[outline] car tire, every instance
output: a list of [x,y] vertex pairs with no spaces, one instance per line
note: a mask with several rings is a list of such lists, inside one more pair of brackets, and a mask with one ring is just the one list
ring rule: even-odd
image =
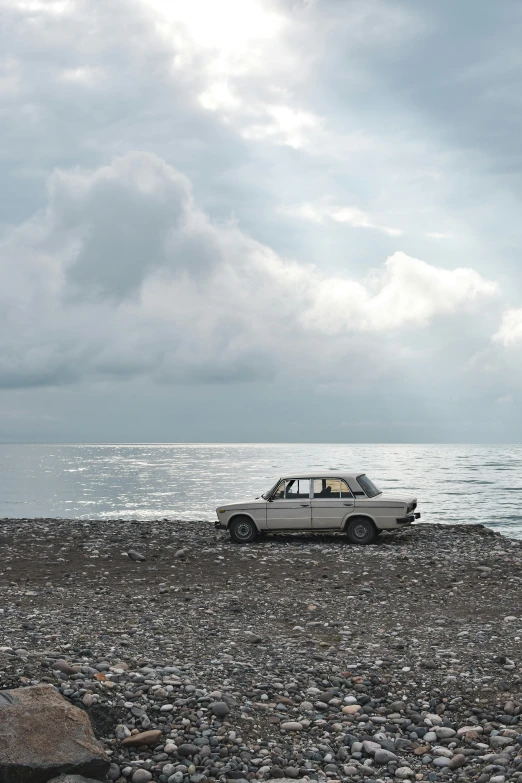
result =
[[253,521],[248,516],[241,516],[236,518],[230,523],[229,530],[231,539],[236,543],[241,544],[246,544],[251,543],[257,539],[258,535],[257,529]]
[[376,537],[376,529],[373,523],[370,519],[363,517],[359,517],[351,520],[346,529],[347,538],[351,543],[361,545],[367,545],[372,543]]

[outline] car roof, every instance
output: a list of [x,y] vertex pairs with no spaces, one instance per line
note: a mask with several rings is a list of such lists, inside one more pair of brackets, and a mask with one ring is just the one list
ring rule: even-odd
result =
[[320,478],[332,478],[355,479],[361,475],[365,475],[363,471],[353,472],[355,471],[337,470],[322,470],[318,469],[314,471],[304,470],[306,471],[295,471],[281,476],[280,479],[290,479],[301,478],[305,479]]

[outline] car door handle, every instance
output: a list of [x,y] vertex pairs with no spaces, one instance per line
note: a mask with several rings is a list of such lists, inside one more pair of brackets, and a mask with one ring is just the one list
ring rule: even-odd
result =
[[303,504],[299,504],[303,507],[309,507],[310,504],[305,503],[301,503]]
[[352,503],[343,503],[344,506],[351,506],[354,504]]

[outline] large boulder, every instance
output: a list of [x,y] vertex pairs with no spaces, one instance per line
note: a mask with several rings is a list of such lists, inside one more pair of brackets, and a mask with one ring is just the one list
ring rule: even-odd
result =
[[102,780],[110,767],[110,762],[102,747],[93,734],[89,719],[85,712],[73,706],[50,685],[40,685],[31,687],[0,691],[0,783],[45,783],[58,775],[69,773]]

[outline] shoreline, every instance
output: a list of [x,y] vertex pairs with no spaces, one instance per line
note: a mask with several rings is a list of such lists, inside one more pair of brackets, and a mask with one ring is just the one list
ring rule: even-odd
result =
[[[476,525],[419,525],[382,536],[370,547],[352,547],[339,535],[274,535],[244,548],[234,545],[210,522],[40,519],[36,520],[0,520],[0,689],[49,681],[86,710],[114,761],[113,780],[129,781],[139,768],[161,783],[198,783],[205,780],[265,780],[277,777],[341,780],[476,780],[480,783],[522,779],[522,542]],[[121,747],[126,732],[160,729],[162,739],[152,748]],[[213,715],[211,704],[224,702],[226,715]],[[133,549],[147,559],[136,563],[126,553]],[[60,658],[73,668],[60,672],[54,667]],[[192,744],[192,754],[179,748]]]

